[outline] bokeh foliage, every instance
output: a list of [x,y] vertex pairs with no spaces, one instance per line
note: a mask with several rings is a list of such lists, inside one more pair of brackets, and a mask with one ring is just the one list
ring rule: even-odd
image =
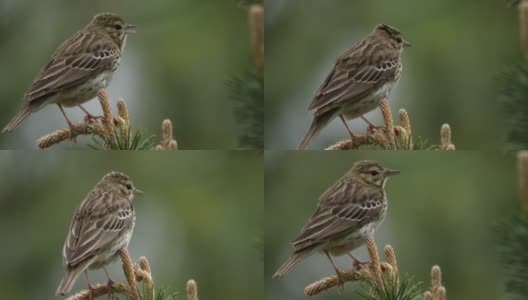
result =
[[502,92],[500,97],[500,101],[504,108],[505,116],[510,129],[508,135],[509,151],[525,149],[528,147],[528,106],[526,102],[528,95],[528,66],[524,63],[513,68],[500,77],[502,88]]
[[527,299],[528,295],[528,224],[525,219],[520,216],[515,216],[501,222],[497,229],[497,241],[501,262],[503,264],[506,276],[504,280],[506,292],[515,299]]

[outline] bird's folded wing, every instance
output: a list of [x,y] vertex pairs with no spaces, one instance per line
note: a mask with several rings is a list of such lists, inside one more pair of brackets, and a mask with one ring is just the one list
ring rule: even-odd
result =
[[76,265],[90,258],[100,250],[111,246],[114,241],[121,236],[122,232],[130,229],[133,222],[134,215],[132,206],[127,206],[100,216],[87,216],[73,219],[73,221],[63,249],[63,256],[66,264],[72,265]]
[[309,110],[317,109],[323,112],[342,104],[355,98],[360,99],[367,96],[388,78],[392,78],[397,70],[398,64],[398,56],[394,54],[385,53],[373,51],[371,56],[367,57],[346,53],[340,57],[333,68],[330,73],[319,88],[309,107]]
[[[382,213],[384,208],[383,195],[382,191],[371,192],[370,194],[357,195],[358,199],[354,202],[346,201],[336,201],[325,204],[323,201],[315,213],[304,226],[299,236],[292,243],[295,252],[318,245],[347,235],[355,231],[368,224],[379,217]],[[340,194],[344,197],[352,195]]]
[[90,78],[103,71],[111,69],[115,60],[119,54],[119,48],[110,38],[102,38],[94,34],[84,33],[79,33],[61,45],[56,51],[52,57],[50,62],[45,66],[34,80],[30,89],[26,95],[26,99],[31,102],[54,93],[68,87],[74,86]]

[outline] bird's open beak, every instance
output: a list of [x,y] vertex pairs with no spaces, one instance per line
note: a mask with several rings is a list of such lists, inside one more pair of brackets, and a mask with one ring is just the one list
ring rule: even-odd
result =
[[133,194],[136,195],[143,195],[143,191],[140,190],[136,188],[135,190],[134,188]]
[[405,40],[403,40],[403,47],[411,47],[412,45],[413,44]]
[[125,28],[125,32],[128,33],[136,33],[136,27],[135,25],[127,24]]
[[385,172],[385,176],[387,177],[396,175],[400,174],[400,171],[398,170],[386,170]]

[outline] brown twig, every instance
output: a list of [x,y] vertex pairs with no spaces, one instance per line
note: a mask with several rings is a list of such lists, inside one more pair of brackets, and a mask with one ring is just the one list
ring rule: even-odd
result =
[[411,126],[410,119],[406,110],[404,109],[400,109],[399,112],[399,116],[401,125],[405,130],[407,137],[405,141],[408,146],[409,150],[413,150],[414,147],[412,137],[412,131]]
[[250,45],[251,51],[257,70],[257,76],[262,79],[264,70],[264,7],[259,4],[255,4],[250,6],[249,13],[250,41]]
[[177,150],[178,144],[177,146],[177,142],[173,137],[173,129],[171,121],[169,119],[165,119],[162,124],[162,128],[163,138],[160,144],[156,146],[155,150]]
[[81,135],[95,135],[101,137],[103,137],[106,133],[105,129],[98,123],[92,124],[84,123],[79,124],[73,124],[72,129],[66,128],[59,129],[38,139],[36,143],[38,149],[46,149],[54,145],[58,144],[71,138],[75,138]]
[[383,118],[384,118],[385,130],[386,135],[391,149],[396,149],[396,142],[395,137],[394,126],[391,109],[387,98],[383,98],[380,102],[379,106],[382,112]]
[[439,266],[433,266],[431,272],[432,281],[430,290],[426,291],[424,294],[424,299],[427,300],[446,300],[446,290],[444,286],[442,286],[442,281],[441,270]]
[[399,290],[399,271],[395,253],[394,250],[391,245],[386,245],[384,249],[388,264],[391,266],[392,275],[388,278],[392,281],[396,283],[396,286]]
[[114,125],[114,120],[110,105],[110,102],[107,94],[105,90],[101,89],[97,94],[100,103],[103,111],[103,125],[105,129],[106,133],[107,136],[110,137],[113,142],[117,142],[117,138],[115,134]]
[[197,285],[194,279],[189,279],[186,285],[187,296],[187,300],[198,300],[198,294]]
[[129,285],[131,294],[134,300],[140,300],[139,291],[138,293],[136,277],[135,275],[133,263],[126,249],[123,249],[119,251],[118,252],[121,258],[122,262],[123,271],[127,280],[128,284]]
[[440,149],[443,150],[455,150],[455,147],[451,140],[451,129],[448,123],[441,126],[441,144]]
[[98,284],[94,286],[91,290],[84,290],[74,295],[67,298],[66,300],[84,300],[95,299],[98,297],[111,293],[130,294],[129,287],[123,284],[114,282],[110,288],[107,284]]
[[327,276],[317,281],[312,283],[305,287],[304,292],[307,296],[314,296],[322,292],[339,285],[341,283],[348,282],[359,281],[363,279],[365,275],[362,273],[361,269],[354,270],[348,271],[341,273],[341,282],[336,275]]
[[119,115],[120,138],[122,142],[126,141],[128,135],[130,131],[131,125],[129,117],[128,110],[125,103],[123,99],[119,99],[117,103],[117,104]]
[[138,268],[135,268],[136,278],[137,281],[143,281],[144,285],[144,295],[146,299],[154,299],[155,294],[154,293],[154,285],[151,273],[150,265],[147,260],[146,257],[140,257],[139,260],[139,264]]
[[367,247],[371,260],[372,269],[375,281],[377,283],[378,287],[383,287],[382,275],[381,266],[379,255],[377,248],[376,243],[373,237],[371,236],[370,236],[365,239],[365,243]]
[[528,0],[523,0],[519,6],[518,5],[519,13],[519,22],[520,42],[521,50],[526,59],[528,59]]
[[517,162],[518,166],[518,196],[523,212],[523,214],[528,221],[528,150],[518,152]]
[[126,128],[130,129],[131,125],[131,124],[127,107],[125,102],[122,98],[117,101],[117,104],[119,115],[125,122]]

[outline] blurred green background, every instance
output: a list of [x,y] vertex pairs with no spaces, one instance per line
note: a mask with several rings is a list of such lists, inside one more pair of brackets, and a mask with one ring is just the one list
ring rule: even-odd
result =
[[[108,89],[113,105],[118,98],[124,98],[129,108],[133,127],[141,129],[150,134],[160,136],[161,121],[169,117],[174,123],[174,135],[182,149],[234,149],[237,145],[237,132],[232,114],[233,102],[230,98],[229,80],[243,71],[250,65],[249,51],[247,11],[239,6],[236,0],[219,1],[165,0],[139,1],[106,1],[102,0],[86,1],[53,0],[47,1],[22,1],[0,0],[0,96],[3,106],[0,116],[2,128],[11,119],[22,104],[23,95],[30,86],[34,77],[47,62],[54,50],[64,41],[87,24],[95,14],[102,12],[113,12],[123,17],[125,21],[137,26],[137,33],[128,38],[127,45],[121,64]],[[34,149],[36,139],[56,129],[65,127],[66,123],[58,108],[52,105],[31,116],[10,135],[0,134],[0,149]],[[83,121],[84,115],[79,108],[70,108],[65,110],[72,121]],[[85,107],[98,116],[101,111],[97,100],[92,100]],[[77,145],[65,144],[58,148],[86,148],[81,138]]]
[[[0,180],[0,234],[3,238],[0,254],[0,287],[3,299],[56,299],[54,293],[63,275],[62,247],[73,213],[85,196],[106,173],[112,170],[119,170],[129,175],[135,184],[145,194],[134,200],[137,220],[129,251],[135,262],[141,256],[146,256],[151,264],[156,287],[165,287],[170,291],[177,292],[184,298],[186,281],[191,278],[197,280],[200,299],[263,299],[262,257],[263,177],[263,155],[253,152],[179,151],[175,153],[155,152],[144,153],[106,152],[58,152],[2,151],[0,155],[0,165],[3,170]],[[115,280],[125,281],[119,262],[108,268]],[[106,283],[103,270],[89,272],[93,283]],[[80,277],[73,290],[86,289],[86,280]]]
[[[469,151],[362,152],[349,153],[328,151],[278,152],[266,152],[265,161],[265,216],[265,275],[266,299],[306,299],[303,290],[305,286],[328,275],[336,274],[325,256],[316,254],[302,261],[281,279],[271,279],[274,273],[291,253],[289,242],[297,236],[304,223],[314,213],[320,195],[350,169],[355,160],[374,159],[386,167],[400,170],[401,174],[390,179],[386,186],[389,203],[388,215],[375,235],[379,249],[388,244],[394,247],[400,271],[414,276],[415,280],[424,282],[424,288],[430,285],[430,271],[432,266],[437,264],[441,266],[448,299],[470,299],[493,300],[503,299],[501,268],[498,263],[495,230],[495,224],[520,208],[516,200],[517,184],[515,158]],[[353,291],[358,287],[348,282],[343,292],[333,289],[316,298],[321,300],[340,299],[362,299]],[[351,269],[351,259],[345,256],[336,258],[336,263],[343,269]],[[364,246],[354,252],[361,261],[370,260]]]
[[[294,149],[307,131],[312,119],[312,114],[306,111],[318,87],[330,71],[337,57],[356,42],[372,31],[376,24],[383,23],[393,25],[402,31],[406,39],[413,43],[413,47],[405,49],[403,57],[404,68],[400,81],[390,97],[393,113],[397,113],[398,109],[405,108],[409,113],[414,135],[423,137],[438,145],[440,126],[444,123],[449,123],[453,130],[454,142],[458,149],[474,150],[500,148],[503,142],[505,126],[501,120],[500,107],[496,100],[496,79],[502,71],[519,60],[517,9],[506,7],[506,1],[491,0],[469,1],[446,0],[442,1],[426,1],[404,0],[399,1],[339,0],[267,0],[265,4],[266,9],[265,128],[266,149]],[[348,137],[346,128],[336,119],[316,137],[310,145],[312,149],[320,149]],[[348,122],[353,130],[363,133],[367,126],[361,119]],[[377,124],[382,124],[381,114],[378,109],[366,115],[368,119]]]

